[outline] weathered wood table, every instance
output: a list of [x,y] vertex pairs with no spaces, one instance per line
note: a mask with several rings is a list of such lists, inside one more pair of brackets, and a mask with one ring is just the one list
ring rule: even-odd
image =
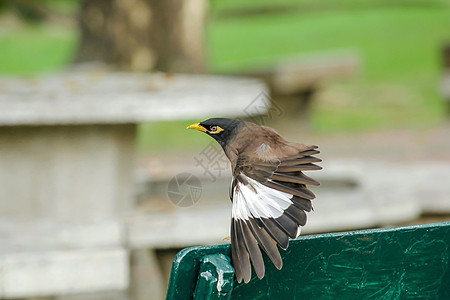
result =
[[[126,230],[121,218],[133,208],[132,195],[136,125],[141,122],[197,118],[212,116],[237,116],[253,112],[249,108],[257,98],[260,113],[269,105],[260,94],[266,91],[265,85],[252,79],[214,76],[116,73],[95,71],[91,72],[68,72],[36,79],[0,79],[0,298],[8,298],[102,292],[108,290],[123,293],[129,283],[129,264]],[[108,299],[116,298],[109,294]]]

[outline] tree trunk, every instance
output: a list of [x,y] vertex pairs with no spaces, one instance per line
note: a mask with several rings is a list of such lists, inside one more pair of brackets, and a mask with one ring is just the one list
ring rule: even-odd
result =
[[82,0],[79,21],[81,32],[81,41],[75,62],[102,61],[128,71],[146,71],[157,70],[169,72],[187,72],[200,73],[205,71],[205,49],[204,45],[205,23],[207,0]]

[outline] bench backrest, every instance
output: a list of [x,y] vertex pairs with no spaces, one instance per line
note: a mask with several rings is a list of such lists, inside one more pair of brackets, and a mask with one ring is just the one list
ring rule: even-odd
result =
[[450,222],[394,228],[305,236],[292,241],[287,251],[281,250],[284,265],[282,270],[277,270],[264,255],[267,275],[260,281],[255,274],[248,284],[238,284],[234,278],[234,271],[230,263],[230,246],[225,245],[187,248],[181,251],[174,260],[166,299],[321,299],[395,299],[401,298],[450,299]]

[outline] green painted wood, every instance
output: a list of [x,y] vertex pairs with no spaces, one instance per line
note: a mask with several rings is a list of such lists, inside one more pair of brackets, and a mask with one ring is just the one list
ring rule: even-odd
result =
[[213,255],[208,255],[203,257],[200,265],[194,297],[194,300],[226,299],[230,299],[233,286],[234,275],[234,271],[229,257],[222,254],[215,254]]
[[[361,299],[450,299],[450,222],[394,228],[305,236],[291,242],[287,251],[281,251],[284,264],[283,270],[277,270],[264,255],[266,263],[266,276],[260,281],[255,274],[248,284],[234,282],[230,299],[353,299],[357,297]],[[216,254],[230,255],[230,245],[194,247],[183,250],[175,257],[168,289],[167,299],[192,299],[202,258],[207,255]]]

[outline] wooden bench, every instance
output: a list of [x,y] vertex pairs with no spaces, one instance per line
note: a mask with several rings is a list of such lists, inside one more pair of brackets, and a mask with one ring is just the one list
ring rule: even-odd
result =
[[265,67],[237,73],[240,75],[247,76],[264,80],[269,87],[272,100],[283,112],[283,117],[290,117],[295,119],[300,116],[306,118],[308,117],[312,99],[315,94],[321,86],[328,81],[353,76],[360,71],[361,60],[358,54],[352,51],[337,51],[328,53],[317,53],[313,55],[301,55],[284,59],[275,64]]
[[[207,117],[211,115],[240,116],[266,88],[263,82],[253,79],[219,76],[164,74],[138,74],[97,71],[83,72],[71,71],[34,79],[0,78],[0,298],[10,298],[82,294],[77,299],[86,299],[86,293],[104,293],[111,290],[115,295],[99,296],[94,299],[123,299],[130,282],[130,276],[139,265],[129,265],[130,257],[133,262],[139,261],[141,252],[134,252],[129,248],[124,218],[133,210],[135,137],[138,123],[144,122]],[[157,264],[150,256],[147,262]],[[159,280],[156,274],[150,281]],[[78,296],[69,296],[74,300]]]
[[174,260],[166,300],[205,299],[254,299],[258,298],[285,299],[399,299],[405,298],[450,299],[450,222],[442,223],[383,229],[327,234],[303,237],[292,241],[287,251],[281,251],[284,267],[279,271],[273,266],[265,254],[266,273],[264,278],[260,281],[254,273],[251,282],[238,284],[234,277],[234,270],[230,262],[230,245],[188,248],[181,251]]

